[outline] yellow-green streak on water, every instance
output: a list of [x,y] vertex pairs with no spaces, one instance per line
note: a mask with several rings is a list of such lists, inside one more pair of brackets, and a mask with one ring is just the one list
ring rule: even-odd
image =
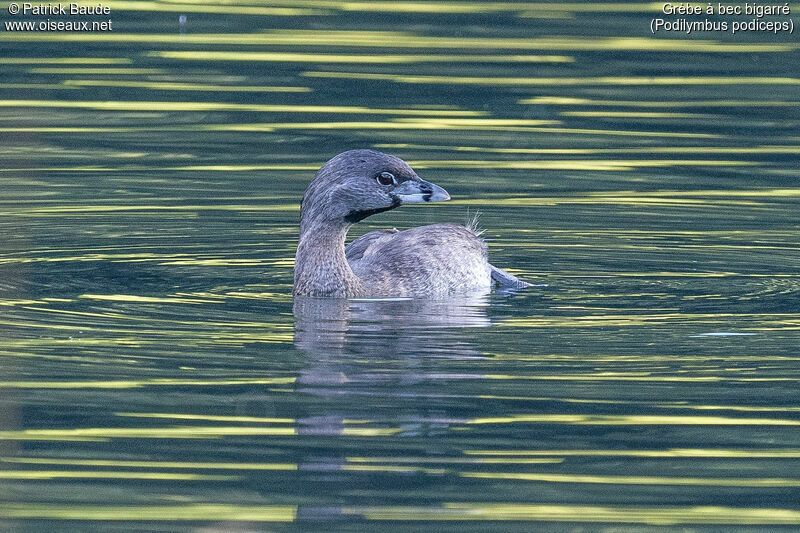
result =
[[168,522],[185,521],[215,521],[220,520],[250,522],[293,522],[296,516],[296,506],[264,505],[251,506],[241,505],[207,504],[139,505],[130,505],[118,506],[112,505],[90,506],[33,504],[17,505],[5,505],[0,511],[0,517],[7,519],[33,519],[99,521],[164,521]]
[[770,525],[795,525],[800,523],[800,513],[792,510],[775,508],[753,509],[730,507],[609,507],[581,505],[562,505],[552,504],[544,505],[488,503],[449,503],[438,507],[408,507],[394,506],[344,509],[345,514],[363,515],[370,520],[384,521],[388,520],[437,521],[449,520],[468,521],[502,520],[592,523],[616,522],[634,524],[661,525],[701,524]]

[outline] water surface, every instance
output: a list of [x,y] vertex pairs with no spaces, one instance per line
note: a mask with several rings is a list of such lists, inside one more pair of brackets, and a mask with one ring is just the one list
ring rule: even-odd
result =
[[[648,27],[660,6],[642,3],[564,4],[472,2],[395,3],[286,0],[267,4],[110,3],[115,31],[103,33],[2,33],[0,262],[0,525],[7,531],[517,530],[742,531],[800,528],[800,308],[800,113],[797,38],[768,34],[650,35]],[[291,299],[292,270],[301,194],[316,169],[336,152],[371,146],[408,159],[422,177],[447,188],[454,200],[433,206],[411,206],[369,218],[351,232],[469,219],[479,210],[493,262],[536,285],[524,292],[450,301]]]

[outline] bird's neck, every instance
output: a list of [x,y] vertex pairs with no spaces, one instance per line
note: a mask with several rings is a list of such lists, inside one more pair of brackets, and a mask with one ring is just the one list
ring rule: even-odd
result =
[[343,221],[338,223],[315,224],[303,227],[300,237],[295,259],[294,294],[299,295],[341,297],[351,297],[364,295],[364,291],[361,283],[348,264],[345,253],[345,238],[350,225]]

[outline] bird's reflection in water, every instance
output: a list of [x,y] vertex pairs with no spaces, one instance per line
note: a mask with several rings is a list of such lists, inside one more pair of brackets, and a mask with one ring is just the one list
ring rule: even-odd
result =
[[[295,297],[293,310],[295,319],[294,345],[308,355],[306,369],[298,375],[297,390],[319,397],[328,397],[346,395],[376,397],[388,395],[418,396],[426,380],[442,378],[433,371],[431,360],[436,359],[469,359],[486,357],[474,344],[473,328],[486,328],[492,324],[487,314],[489,296],[482,295],[442,300],[402,299],[350,299]],[[340,434],[344,427],[343,420],[357,414],[336,412],[300,421],[299,433]],[[358,403],[365,406],[370,401],[365,398]]]
[[[366,355],[379,348],[381,357],[396,355],[400,356],[449,355],[456,357],[477,355],[470,345],[468,328],[489,327],[491,323],[487,315],[488,295],[440,300],[410,299],[353,299],[296,297],[294,301],[295,332],[294,341],[296,347],[309,353],[325,357],[335,354]],[[452,344],[455,339],[465,344]]]

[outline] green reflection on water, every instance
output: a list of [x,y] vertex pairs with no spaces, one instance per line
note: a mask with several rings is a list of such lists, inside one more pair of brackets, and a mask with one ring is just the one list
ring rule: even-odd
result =
[[[798,356],[800,273],[797,104],[800,99],[796,40],[771,34],[648,37],[647,24],[663,7],[652,3],[280,1],[271,3],[111,2],[115,32],[1,32],[6,67],[0,75],[3,191],[0,208],[0,529],[79,531],[116,527],[227,530],[259,523],[296,522],[304,529],[473,531],[539,529],[570,531],[576,527],[755,530],[800,524],[797,491],[800,475]],[[403,208],[367,219],[351,229],[351,238],[373,229],[465,220],[479,207],[492,262],[536,284],[523,293],[463,302],[371,301],[293,303],[291,288],[300,200],[307,182],[329,156],[355,146],[391,151],[450,192],[454,200],[433,207]]]

